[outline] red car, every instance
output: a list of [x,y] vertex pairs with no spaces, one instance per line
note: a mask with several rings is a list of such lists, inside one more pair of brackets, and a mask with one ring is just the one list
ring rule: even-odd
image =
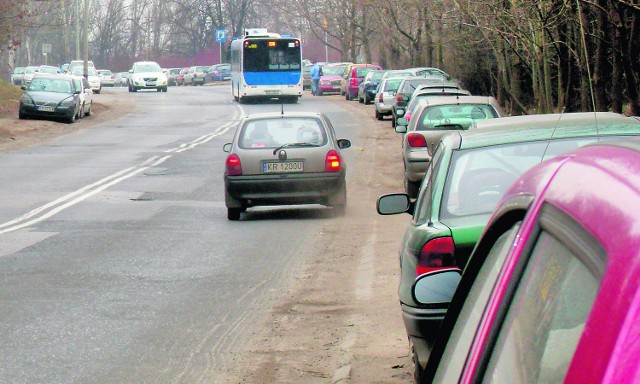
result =
[[181,86],[181,85],[185,85],[184,82],[184,77],[185,73],[189,70],[190,67],[183,67],[177,75],[176,75],[175,79],[176,85]]
[[604,140],[539,164],[520,177],[502,198],[462,274],[452,269],[426,273],[418,278],[413,287],[414,298],[424,305],[446,305],[448,309],[420,383],[640,383],[640,321],[640,167],[640,140],[629,138],[623,141]]
[[357,98],[358,94],[359,86],[368,72],[375,70],[382,70],[381,66],[373,64],[354,64],[347,68],[347,72],[345,75],[344,92],[346,100],[352,100]]

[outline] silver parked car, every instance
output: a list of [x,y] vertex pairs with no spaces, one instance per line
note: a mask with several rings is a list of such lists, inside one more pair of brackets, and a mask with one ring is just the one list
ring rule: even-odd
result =
[[405,192],[412,197],[416,197],[420,186],[430,162],[436,146],[444,135],[450,132],[465,130],[475,126],[477,121],[502,117],[503,113],[497,102],[493,97],[477,96],[442,96],[423,99],[417,106],[414,116],[408,124],[405,118],[400,118],[396,127],[396,132],[404,134],[402,144],[404,168],[404,178]]
[[224,149],[228,154],[224,176],[225,192],[225,199],[228,220],[239,220],[242,213],[249,207],[271,205],[318,204],[334,207],[334,214],[340,215],[344,213],[347,201],[346,178],[346,166],[340,151],[351,146],[350,140],[337,139],[332,124],[326,115],[312,112],[296,112],[294,113],[271,113],[248,116],[241,121],[231,143],[225,144]]
[[375,115],[376,119],[383,120],[385,115],[392,115],[392,108],[396,99],[396,95],[399,85],[404,79],[404,77],[387,77],[382,79],[378,86],[376,95],[374,100],[375,106]]

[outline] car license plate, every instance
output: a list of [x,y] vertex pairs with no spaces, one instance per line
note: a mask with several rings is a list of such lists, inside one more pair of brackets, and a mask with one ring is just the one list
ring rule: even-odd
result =
[[302,161],[292,161],[288,162],[267,162],[263,163],[263,173],[282,173],[299,172],[303,172],[304,166]]
[[38,109],[39,111],[48,112],[54,112],[55,108],[51,106],[39,106]]
[[265,94],[270,95],[275,95],[280,94],[280,91],[278,90],[267,90],[266,89]]
[[156,82],[146,82],[146,86],[148,87],[152,86],[156,86]]

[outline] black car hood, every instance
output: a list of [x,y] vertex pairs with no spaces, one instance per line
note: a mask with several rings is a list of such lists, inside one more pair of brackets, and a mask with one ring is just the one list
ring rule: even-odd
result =
[[73,94],[65,93],[52,92],[36,91],[28,91],[26,94],[29,96],[37,103],[43,102],[44,103],[58,103],[68,98],[73,96]]

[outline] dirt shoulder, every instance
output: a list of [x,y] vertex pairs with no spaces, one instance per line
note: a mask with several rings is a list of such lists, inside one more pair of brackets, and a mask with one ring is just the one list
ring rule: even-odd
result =
[[62,122],[40,119],[18,120],[19,96],[14,95],[3,100],[0,106],[0,152],[12,151],[49,141],[54,138],[82,129],[111,120],[130,112],[135,108],[134,101],[129,94],[120,92],[116,94],[109,88],[103,88],[101,93],[93,95],[92,115],[76,121],[73,125]]

